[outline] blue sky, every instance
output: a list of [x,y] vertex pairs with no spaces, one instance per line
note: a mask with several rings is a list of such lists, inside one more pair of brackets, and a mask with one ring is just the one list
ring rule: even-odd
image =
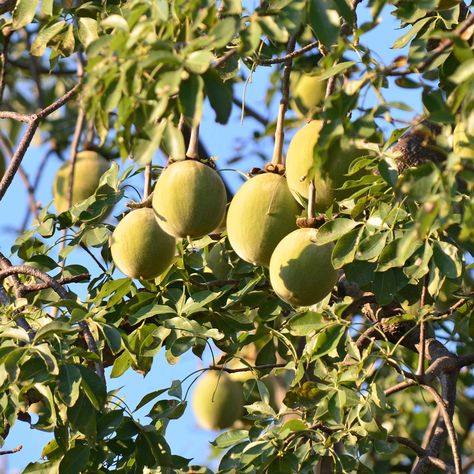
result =
[[[129,371],[121,378],[109,380],[108,389],[121,388],[121,393],[128,405],[134,407],[145,393],[170,386],[172,380],[181,379],[202,366],[199,360],[192,354],[185,354],[177,365],[170,367],[164,359],[164,354],[160,353],[156,358],[153,368],[145,378],[138,374]],[[236,108],[229,123],[224,126],[214,123],[214,112],[206,107],[203,123],[201,127],[201,136],[211,154],[218,157],[218,167],[227,168],[227,160],[235,154],[235,149],[250,141],[254,123],[252,118],[247,118],[240,124],[240,111]],[[208,463],[208,442],[216,437],[215,433],[203,431],[197,427],[190,406],[181,419],[170,422],[167,437],[174,453],[194,459],[194,463]],[[14,233],[6,231],[4,227],[17,228],[21,225],[27,205],[27,200],[24,186],[18,175],[0,205],[0,249],[8,255],[15,237]],[[20,453],[8,456],[9,473],[24,468],[28,462],[38,460],[43,446],[52,436],[48,433],[43,433],[32,430],[25,423],[19,422],[13,428],[3,449],[11,449],[21,443],[24,447]],[[401,32],[396,30],[397,24],[386,8],[383,17],[383,21],[375,30],[364,37],[362,42],[375,50],[386,64],[400,54],[402,50],[391,50],[390,47]],[[268,81],[268,68],[260,68],[254,73],[252,83],[247,86],[246,101],[259,111],[265,110],[264,96]],[[59,160],[52,158],[47,165],[36,198],[45,205],[52,200],[51,186],[54,174],[60,165]],[[384,90],[387,100],[403,101],[409,104],[419,113],[421,109],[419,90],[391,88]],[[30,177],[34,176],[45,149],[32,147],[24,159],[23,166]],[[250,153],[238,166],[244,172],[252,167],[260,164],[259,157]],[[93,272],[98,270],[93,262],[85,255],[77,254],[73,259],[75,263],[83,264]],[[226,179],[235,192],[241,182],[237,173],[225,172]],[[272,141],[268,139],[260,144],[261,148],[271,156]],[[365,7],[359,6],[359,22],[368,17]],[[370,93],[366,100],[367,107],[375,102],[375,97]],[[399,113],[398,117],[411,118],[416,113]],[[153,163],[165,164],[161,155]],[[116,215],[123,209],[123,202],[117,206]],[[237,97],[242,93],[241,87],[237,87]],[[114,218],[109,218],[109,222],[115,223]],[[273,112],[278,106],[274,103]],[[74,287],[78,291],[79,285]]]

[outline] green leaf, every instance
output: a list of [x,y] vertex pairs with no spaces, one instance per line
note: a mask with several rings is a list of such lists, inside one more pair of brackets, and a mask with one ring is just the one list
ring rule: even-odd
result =
[[338,38],[340,29],[340,22],[338,13],[334,8],[335,6],[333,1],[329,0],[310,0],[309,7],[309,22],[316,37],[326,48],[330,49],[336,42]]
[[215,70],[209,70],[203,77],[204,79],[206,96],[209,100],[211,106],[215,112],[216,116],[215,121],[221,124],[225,124],[227,123],[231,113],[233,104],[233,93],[232,84],[230,81],[226,82],[222,81],[218,74]]
[[259,25],[264,33],[271,40],[281,43],[285,43],[288,41],[289,35],[287,30],[279,25],[272,16],[263,16],[258,18]]
[[179,107],[180,111],[184,116],[188,123],[193,127],[199,124],[202,115],[203,97],[204,81],[200,76],[192,75],[188,79],[182,82],[179,93]]
[[240,25],[240,18],[236,16],[229,16],[229,17],[222,19],[216,23],[216,25],[210,30],[209,35],[215,39],[212,44],[213,48],[217,49],[222,48],[228,44],[234,37],[237,33],[239,29]]
[[453,279],[459,277],[462,272],[462,258],[460,257],[459,250],[452,244],[443,241],[434,242],[434,260],[442,275],[446,276],[448,278]]
[[382,272],[394,267],[402,267],[410,256],[415,252],[418,247],[418,242],[416,230],[411,232],[406,232],[403,236],[396,239],[389,243],[382,252],[379,259],[377,270]]
[[134,411],[137,411],[151,401],[167,391],[167,389],[160,389],[162,390],[155,391],[148,394],[143,397],[136,407]]
[[69,407],[73,406],[76,402],[80,394],[79,390],[81,381],[81,372],[75,365],[65,364],[60,369],[57,383],[58,393],[62,401]]
[[32,43],[30,51],[32,55],[37,56],[42,56],[45,52],[48,44],[50,40],[63,31],[66,26],[66,21],[60,21],[54,24],[42,28]]
[[81,395],[74,406],[67,409],[67,413],[68,419],[72,427],[76,430],[91,438],[95,438],[97,429],[96,426],[96,413],[94,408],[85,395]]
[[402,288],[407,284],[408,280],[400,268],[393,268],[384,272],[376,272],[373,279],[374,291],[377,302],[381,305],[385,305],[392,302],[398,290]]
[[85,445],[78,445],[68,451],[64,456],[59,466],[59,474],[79,474],[84,471],[86,467],[89,460],[90,450],[89,446]]
[[149,133],[150,139],[144,138],[137,138],[134,143],[133,150],[134,159],[138,164],[143,165],[150,163],[159,148],[165,128],[168,120],[164,119],[154,126]]
[[453,82],[457,84],[461,84],[465,82],[471,81],[474,77],[474,58],[468,60],[463,62],[449,78]]
[[77,331],[77,329],[71,326],[70,322],[66,322],[57,320],[49,323],[44,326],[37,331],[34,341],[36,342],[52,334],[54,335],[58,335],[62,333],[72,333]]
[[248,431],[239,429],[234,429],[227,431],[218,436],[215,440],[211,442],[212,445],[221,449],[227,448],[232,446],[248,438]]
[[13,17],[12,26],[13,30],[17,30],[23,27],[32,22],[36,12],[39,2],[39,0],[17,0],[16,5],[13,11]]
[[357,250],[356,256],[357,260],[369,261],[377,258],[385,247],[385,245],[388,235],[386,232],[382,232],[371,235],[361,240]]
[[328,70],[316,76],[318,80],[322,81],[339,74],[344,71],[357,64],[355,61],[346,61],[336,64],[335,66],[331,66]]
[[54,0],[42,0],[40,9],[40,13],[46,16],[50,16],[53,14],[53,10]]
[[110,374],[110,378],[115,378],[119,377],[128,370],[131,366],[133,361],[131,355],[125,350],[121,355],[116,358],[113,364],[112,370]]
[[357,250],[359,240],[362,233],[363,227],[355,228],[347,233],[342,237],[338,241],[335,246],[332,253],[332,261],[334,268],[338,269],[343,267],[344,265],[353,261]]
[[185,144],[183,135],[181,131],[171,122],[169,122],[166,127],[163,137],[162,144],[163,151],[167,154],[168,157],[174,160],[183,160],[185,157]]
[[422,252],[420,256],[416,256],[414,264],[403,269],[405,274],[410,278],[419,279],[421,278],[429,272],[429,263],[433,254],[433,250],[429,243],[426,241],[422,249],[418,249],[417,253]]
[[98,38],[98,25],[96,20],[92,18],[84,17],[80,17],[78,23],[78,35],[79,39],[84,47],[87,48],[89,44]]
[[207,71],[214,56],[210,51],[196,51],[189,54],[186,58],[184,62],[184,67],[190,72],[194,74],[202,74]]
[[111,325],[105,324],[102,329],[108,345],[111,351],[114,355],[118,353],[121,349],[122,345],[122,340],[121,335],[117,328]]
[[289,329],[291,334],[295,336],[305,336],[324,327],[328,323],[324,320],[322,320],[322,315],[318,313],[311,311],[307,311],[303,313],[298,313],[291,318],[288,324]]
[[350,3],[348,0],[333,0],[336,5],[337,10],[339,13],[344,19],[348,24],[352,24],[354,20],[354,13]]
[[222,17],[223,16],[232,15],[236,15],[240,16],[242,13],[242,4],[241,0],[223,0],[220,7]]
[[95,372],[88,368],[83,366],[78,366],[82,376],[81,385],[83,392],[91,402],[95,409],[100,410],[105,403],[107,394],[105,385],[103,381]]
[[392,46],[393,49],[399,49],[405,47],[414,36],[428,23],[436,19],[432,17],[428,17],[420,20],[415,23],[414,26],[410,27],[408,31],[403,35],[396,40]]
[[352,219],[342,218],[338,218],[331,221],[327,222],[319,229],[316,237],[316,241],[317,245],[322,245],[339,239],[360,224]]
[[312,348],[311,352],[311,356],[312,360],[323,356],[333,351],[337,346],[340,340],[345,332],[345,326],[337,324],[333,324],[320,332],[317,336],[316,340]]

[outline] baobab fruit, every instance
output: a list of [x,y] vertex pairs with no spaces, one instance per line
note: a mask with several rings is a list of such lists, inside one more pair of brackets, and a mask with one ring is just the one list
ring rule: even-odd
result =
[[172,263],[175,255],[176,245],[176,239],[163,231],[157,221],[151,208],[140,208],[132,211],[125,216],[116,227],[110,238],[110,244],[112,259],[121,272],[131,278],[138,278],[146,280],[155,278],[165,271]]
[[318,107],[320,107],[325,97],[326,87],[327,81],[319,79],[318,75],[296,72],[291,73],[290,86],[290,107],[302,118],[312,118]]
[[[110,162],[103,157],[99,153],[92,151],[80,151],[76,157],[72,194],[72,200],[71,205],[75,205],[82,201],[87,199],[93,195],[97,189],[101,176],[110,168]],[[66,212],[69,208],[68,203],[68,196],[70,169],[70,164],[67,162],[61,166],[56,175],[53,186],[53,198],[55,207],[58,213]]]
[[196,160],[186,160],[175,162],[164,169],[157,182],[154,190],[152,203],[155,214],[162,228],[171,235],[178,238],[198,238],[210,233],[217,228],[225,214],[226,200],[226,191],[223,181],[214,169]]
[[242,416],[243,410],[243,398],[241,385],[237,382],[232,381],[226,373],[215,371],[209,371],[199,379],[193,394],[192,401],[193,409],[198,425],[205,429],[214,430],[218,430],[230,427],[237,420]]
[[227,232],[230,243],[235,252],[245,261],[258,265],[268,266],[272,252],[280,240],[296,228],[296,218],[301,210],[297,203],[292,197],[285,178],[277,174],[271,173],[264,173],[251,178],[238,190],[229,207],[227,219]]
[[337,281],[337,273],[332,264],[331,259],[333,244],[317,245],[316,240],[317,230],[310,228],[301,228],[286,236],[277,246],[272,255],[270,265],[270,282],[277,295],[292,306],[309,306],[317,303],[326,297],[332,290]]
[[223,280],[227,279],[229,273],[232,268],[231,264],[229,263],[228,250],[227,250],[224,242],[217,242],[212,248],[209,252],[206,258],[207,266],[218,280]]
[[465,128],[462,122],[461,122],[456,125],[453,134],[453,151],[460,157],[464,159],[474,159],[474,146],[473,142],[474,140],[471,136],[471,143],[469,142],[469,138],[466,133]]
[[352,161],[357,157],[368,153],[367,151],[354,145],[348,149],[342,149],[339,143],[330,146],[328,161],[319,165],[314,157],[314,150],[319,138],[322,122],[318,120],[313,120],[307,124],[296,133],[292,139],[289,146],[286,159],[286,175],[289,188],[294,197],[302,206],[307,201],[311,173],[315,184],[315,209],[319,212],[325,212],[335,200],[343,199],[347,195],[347,191],[336,190],[344,184],[346,174]]

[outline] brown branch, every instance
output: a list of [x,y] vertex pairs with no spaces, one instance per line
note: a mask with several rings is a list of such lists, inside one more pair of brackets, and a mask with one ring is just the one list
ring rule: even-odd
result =
[[[39,74],[51,76],[77,75],[77,71],[72,69],[56,69],[56,70],[45,67],[38,63],[37,69]],[[18,59],[7,58],[7,62],[13,66],[20,69],[29,71],[30,69],[29,64]]]
[[[80,274],[68,277],[62,277],[55,280],[62,285],[71,283],[75,283],[85,281],[90,279],[90,275],[91,274],[87,273]],[[24,285],[24,292],[32,292],[37,291],[48,288],[50,286],[46,283],[39,283],[37,284]]]
[[209,366],[207,370],[213,370],[220,371],[228,373],[235,373],[253,371],[264,370],[269,369],[286,367],[287,363],[277,363],[275,364],[266,364],[255,366],[251,366],[240,368],[229,368],[224,366],[214,365]]
[[414,386],[418,385],[416,381],[414,380],[407,380],[393,386],[389,388],[384,391],[385,396],[388,396],[398,392]]
[[221,67],[237,53],[237,49],[235,48],[228,51],[215,61],[213,62],[211,66],[216,69]]
[[134,209],[147,208],[145,207],[152,208],[153,192],[150,192],[148,196],[143,201],[139,202],[131,201],[126,203],[125,206],[129,208],[130,209]]
[[288,61],[303,55],[307,52],[318,47],[320,43],[317,40],[312,42],[298,50],[287,53],[286,56],[267,59],[256,58],[254,61],[257,65],[270,65],[284,63]]
[[[81,83],[77,84],[69,91],[50,105],[37,113],[29,116],[12,112],[11,114],[18,116],[21,122],[23,117],[28,117],[27,121],[28,126],[15,152],[12,157],[12,159],[0,182],[0,200],[3,198],[15,175],[32,140],[41,120],[57,110],[74,97],[78,93]],[[0,118],[5,118],[1,115],[5,112],[0,112]]]
[[144,197],[145,201],[151,194],[152,180],[152,163],[150,162],[145,166],[144,179]]
[[23,446],[21,444],[17,446],[17,447],[10,450],[0,450],[0,456],[12,454],[14,454],[22,450],[23,448]]
[[79,107],[78,115],[76,121],[75,129],[70,149],[69,165],[68,188],[67,197],[68,209],[71,208],[73,200],[74,174],[75,176],[75,166],[81,137],[85,119],[85,113],[82,107]]
[[[418,345],[419,354],[418,365],[417,369],[416,374],[422,376],[424,375],[425,351],[425,323],[424,316],[422,313],[420,325],[419,347]],[[425,304],[427,292],[428,280],[427,276],[425,275],[423,282],[420,301],[420,308],[422,312]]]
[[[0,271],[0,281],[5,278],[12,275],[26,274],[32,276],[41,280],[56,292],[61,299],[68,299],[68,293],[59,282],[45,273],[35,268],[24,265],[19,265],[17,266],[10,266]],[[78,323],[81,330],[89,350],[94,353],[99,354],[98,348],[94,338],[86,321],[81,321]],[[96,362],[95,364],[97,373],[105,383],[105,378],[104,369],[102,363]]]
[[11,34],[5,34],[4,37],[4,43],[2,52],[0,54],[0,68],[1,66],[0,75],[0,104],[2,103],[4,94],[5,87],[6,71],[6,66],[8,59],[8,48],[10,40]]
[[[288,107],[289,97],[289,83],[292,66],[292,57],[287,57],[283,71],[282,86],[282,96],[279,107],[275,133],[275,140],[271,164],[276,166],[283,164],[283,156],[282,154],[284,138],[284,120],[286,111]],[[296,40],[294,36],[291,36],[288,42],[287,48],[288,56],[294,51]]]
[[[450,47],[454,44],[454,40],[449,38],[445,38],[440,41],[438,46],[434,49],[431,52],[417,67],[413,66],[401,71],[397,71],[398,65],[394,63],[380,70],[380,74],[387,76],[405,76],[414,73],[420,73],[424,71],[442,54]],[[473,33],[472,31],[468,31],[473,24],[474,26],[474,13],[471,13],[463,22],[459,24],[457,28],[453,31],[453,35],[467,40],[471,37]],[[467,31],[468,35],[464,35]]]

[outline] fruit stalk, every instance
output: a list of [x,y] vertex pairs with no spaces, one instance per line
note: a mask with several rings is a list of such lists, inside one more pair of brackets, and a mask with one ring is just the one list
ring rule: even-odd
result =
[[145,166],[144,179],[144,200],[145,200],[149,197],[151,193],[152,175],[152,163],[150,162]]
[[192,127],[190,135],[189,143],[188,148],[186,152],[186,157],[193,159],[198,159],[199,157],[198,149],[199,145],[199,125],[195,125],[197,126]]
[[[275,133],[275,141],[272,159],[271,162],[274,165],[278,165],[283,164],[283,153],[282,153],[284,138],[284,119],[286,111],[288,107],[289,97],[289,83],[292,66],[292,57],[289,57],[285,62],[283,73],[282,86],[282,97],[280,101]],[[296,41],[294,36],[291,36],[288,42],[287,54],[291,54],[294,50]]]

